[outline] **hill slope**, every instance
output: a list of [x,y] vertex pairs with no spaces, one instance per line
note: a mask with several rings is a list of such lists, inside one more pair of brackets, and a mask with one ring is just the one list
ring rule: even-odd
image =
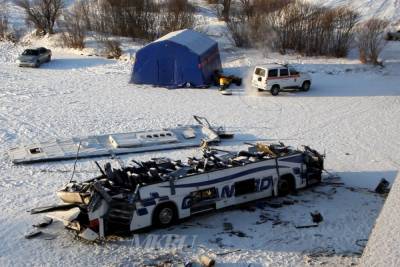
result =
[[360,13],[362,17],[361,19],[364,20],[372,18],[377,18],[386,19],[390,21],[393,26],[395,24],[400,25],[400,0],[307,0],[308,2],[325,6],[349,6]]

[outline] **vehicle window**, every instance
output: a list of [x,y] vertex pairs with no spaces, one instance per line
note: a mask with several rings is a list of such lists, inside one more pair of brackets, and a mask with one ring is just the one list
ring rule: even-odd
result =
[[268,72],[268,77],[277,77],[278,75],[278,70],[276,69],[270,69]]
[[255,72],[255,74],[261,76],[265,77],[265,70],[260,68],[257,68]]
[[30,153],[33,154],[37,154],[42,152],[43,151],[39,148],[33,148],[29,149]]
[[40,53],[36,50],[30,49],[25,50],[22,54],[23,55],[34,56],[36,56]]
[[288,76],[289,74],[288,69],[280,69],[280,74],[281,78],[283,76]]
[[191,193],[193,203],[197,203],[206,200],[214,199],[218,197],[217,191],[215,187],[211,187],[213,188],[209,188],[197,191]]
[[252,193],[256,191],[256,185],[255,180],[254,178],[246,180],[237,182],[234,184],[235,192],[235,196],[240,196],[246,194]]
[[290,75],[297,75],[300,73],[298,71],[292,68],[290,68],[289,71],[290,71]]

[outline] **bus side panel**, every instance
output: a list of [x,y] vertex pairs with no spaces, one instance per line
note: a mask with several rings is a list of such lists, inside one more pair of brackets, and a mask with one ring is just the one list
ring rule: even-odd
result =
[[306,171],[306,166],[304,163],[303,154],[299,153],[297,154],[291,155],[286,157],[278,158],[279,174],[281,176],[286,174],[290,174],[294,176],[295,177],[295,181],[296,189],[300,189],[306,187],[307,185],[307,181],[304,174]]
[[[273,169],[249,175],[240,179],[237,179],[228,183],[221,184],[218,188],[220,193],[220,199],[217,203],[217,209],[239,204],[263,198],[269,197],[273,195],[273,180],[276,175],[276,171],[274,167]],[[235,196],[235,183],[241,181],[247,180],[248,179],[255,179],[256,187],[256,192],[252,193],[245,194],[240,196]]]
[[[295,177],[296,188],[301,188],[306,186],[306,179],[302,179],[303,163],[302,154],[298,154],[292,155],[286,157],[253,163],[247,165],[230,168],[212,172],[199,174],[187,177],[174,181],[174,183],[167,182],[146,186],[140,189],[140,200],[137,201],[137,206],[131,224],[131,230],[135,230],[152,225],[152,217],[154,210],[158,204],[167,201],[171,201],[176,204],[179,218],[190,217],[190,193],[211,188],[216,188],[219,196],[215,199],[216,209],[222,208],[272,196],[278,180],[278,175],[291,174]],[[247,193],[239,196],[235,196],[235,183],[251,179],[254,179],[255,185],[255,193]],[[277,172],[276,163],[278,162],[279,169]]]

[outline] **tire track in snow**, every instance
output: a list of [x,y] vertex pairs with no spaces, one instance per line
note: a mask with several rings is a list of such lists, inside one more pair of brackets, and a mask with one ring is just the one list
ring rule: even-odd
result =
[[56,132],[47,130],[45,127],[41,127],[34,124],[26,121],[22,119],[18,116],[14,116],[10,113],[7,114],[7,115],[0,113],[0,120],[2,120],[6,122],[12,126],[13,132],[9,130],[6,131],[6,135],[11,136],[11,140],[9,139],[2,140],[2,144],[10,141],[15,138],[15,139],[19,138],[21,133],[28,131],[32,133],[33,135],[26,136],[32,139],[43,136],[43,133],[54,138],[57,138],[58,136]]

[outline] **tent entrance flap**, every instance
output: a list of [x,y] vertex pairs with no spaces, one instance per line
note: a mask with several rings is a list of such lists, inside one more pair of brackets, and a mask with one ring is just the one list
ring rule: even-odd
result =
[[175,64],[175,60],[172,58],[162,58],[158,60],[158,80],[159,84],[167,85],[171,85],[174,84],[175,79],[174,78]]

